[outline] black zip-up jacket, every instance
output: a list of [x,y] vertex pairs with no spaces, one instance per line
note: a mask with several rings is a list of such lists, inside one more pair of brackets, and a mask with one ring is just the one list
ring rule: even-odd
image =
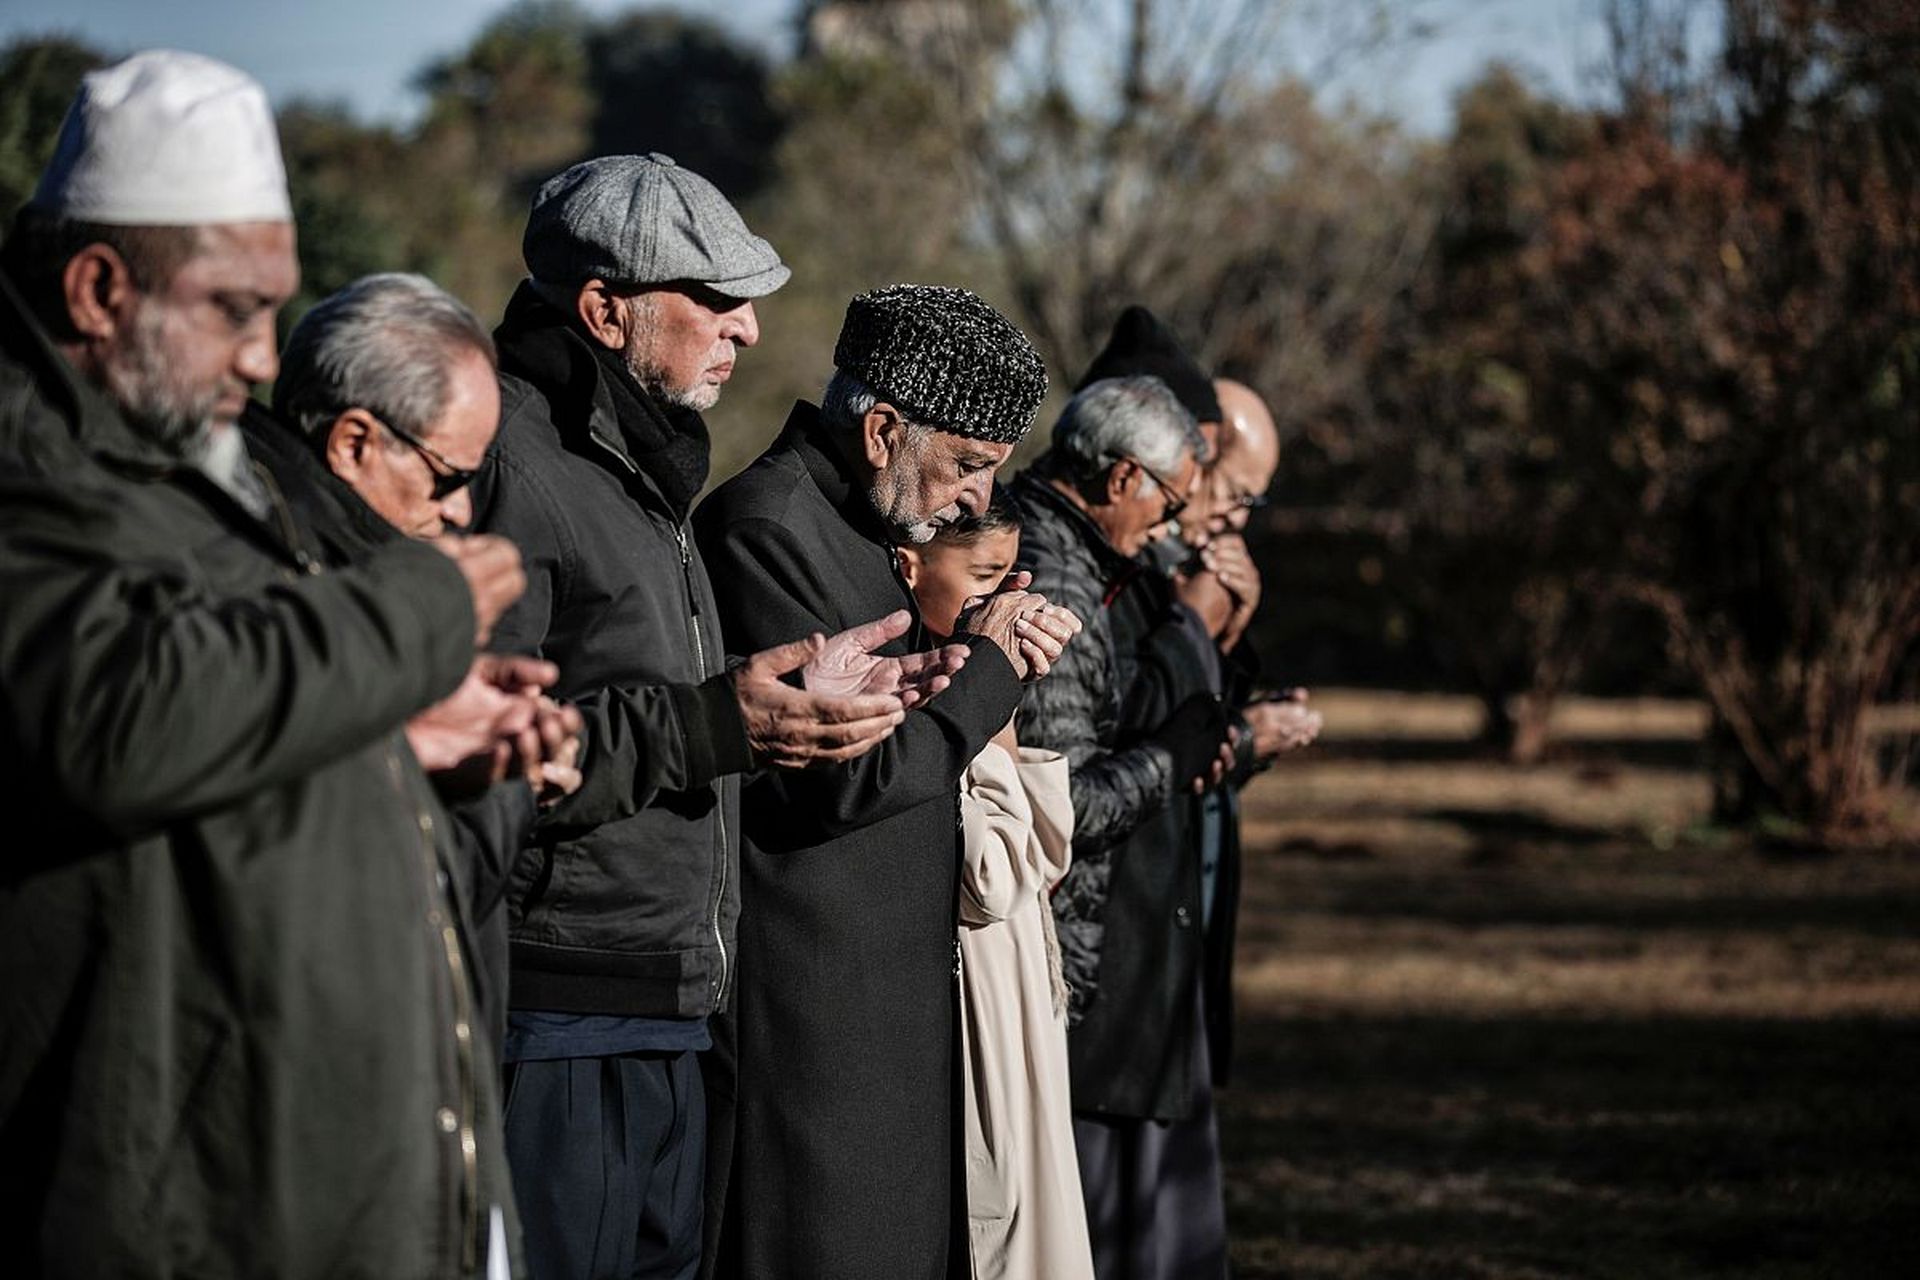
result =
[[[577,703],[586,721],[585,780],[580,791],[543,815],[509,882],[513,1008],[656,1017],[700,1017],[721,1008],[729,985],[737,919],[738,777],[752,760],[726,663],[711,587],[684,520],[635,458],[629,439],[687,429],[631,384],[617,390],[585,338],[523,287],[495,336],[501,355],[502,425],[474,486],[475,527],[511,538],[523,552],[528,591],[495,628],[491,648],[542,655],[561,667],[557,695]],[[650,415],[647,423],[621,422],[621,413]]]

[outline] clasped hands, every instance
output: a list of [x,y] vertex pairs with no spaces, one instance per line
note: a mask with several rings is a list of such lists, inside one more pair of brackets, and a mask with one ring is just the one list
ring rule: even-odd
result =
[[406,724],[407,739],[422,767],[450,792],[467,795],[510,777],[525,778],[542,804],[551,804],[579,789],[582,720],[578,711],[545,695],[560,675],[553,663],[530,657],[481,653],[475,657],[465,678],[452,694],[411,717]]
[[[907,610],[899,611],[828,637],[820,633],[757,653],[734,671],[734,686],[756,762],[788,770],[855,759],[876,747],[904,721],[906,713],[944,691],[968,659],[968,645],[952,643],[930,650],[894,656],[875,652],[908,632],[913,619]],[[1024,590],[1031,576],[1023,573],[1010,580],[1010,589],[969,602],[958,631],[984,637],[1002,649],[1023,681],[1043,677],[1081,625],[1072,613]],[[799,688],[782,678],[799,673]]]

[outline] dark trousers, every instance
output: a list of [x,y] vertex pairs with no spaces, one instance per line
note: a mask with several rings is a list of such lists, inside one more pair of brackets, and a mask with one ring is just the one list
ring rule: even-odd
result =
[[1170,1122],[1075,1113],[1073,1127],[1097,1280],[1216,1280],[1229,1274],[1222,1174],[1203,1012],[1196,1007],[1197,1025],[1193,1035],[1194,1114],[1186,1120]]
[[685,1280],[695,1275],[700,1258],[706,1130],[705,1098],[696,1053],[687,1051],[511,1063],[506,1066],[505,1135],[531,1280]]

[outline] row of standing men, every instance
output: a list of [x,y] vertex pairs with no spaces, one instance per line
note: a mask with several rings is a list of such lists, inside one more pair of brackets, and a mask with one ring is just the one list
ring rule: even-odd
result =
[[[369,1275],[684,1276],[1211,1275],[1226,1268],[1209,1082],[1224,1073],[1236,845],[1232,782],[1318,727],[1296,698],[1251,702],[1244,633],[1259,583],[1235,531],[1273,474],[1272,424],[1243,388],[1216,390],[1152,316],[1128,312],[1035,466],[997,500],[992,477],[1033,422],[1046,377],[1019,330],[964,290],[899,285],[853,299],[821,405],[798,404],[772,449],[694,509],[709,469],[704,421],[788,269],[709,183],[662,156],[599,158],[554,177],[535,197],[523,245],[530,274],[495,332],[420,277],[369,277],[313,308],[278,354],[273,315],[297,285],[291,210],[265,95],[241,72],[193,55],[154,51],[89,76],[42,182],[0,249],[0,647],[10,802],[23,821],[0,901],[0,1108],[6,1213],[37,1275]],[[1019,909],[1048,945],[1014,960],[1072,998],[996,1038],[987,955]],[[1059,1179],[1066,1125],[1068,1045],[1080,1178]],[[959,985],[956,919],[975,959]]]

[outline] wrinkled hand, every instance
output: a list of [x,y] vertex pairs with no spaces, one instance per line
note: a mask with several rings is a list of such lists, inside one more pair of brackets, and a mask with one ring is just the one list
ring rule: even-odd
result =
[[1220,635],[1221,648],[1229,650],[1236,645],[1250,623],[1261,599],[1262,581],[1243,537],[1236,533],[1224,533],[1209,541],[1200,556],[1210,573],[1232,597],[1234,607]]
[[578,708],[540,696],[534,726],[539,740],[541,755],[536,767],[527,771],[528,780],[534,785],[537,801],[544,806],[551,805],[577,791],[582,784],[583,774],[579,766],[584,724]]
[[475,617],[475,644],[484,644],[494,625],[505,611],[525,591],[526,579],[518,549],[507,539],[492,535],[455,536],[444,535],[431,539],[431,544],[453,560],[465,579],[471,595]]
[[[1022,681],[1035,677],[1032,663],[1022,642],[1030,640],[1043,651],[1050,642],[1056,658],[1062,642],[1051,642],[1051,633],[1042,633],[1030,620],[1025,628],[1020,625],[1024,617],[1043,608],[1047,602],[1043,596],[1020,589],[1004,588],[993,595],[969,600],[957,619],[957,634],[970,634],[989,640],[1002,650]],[[1031,580],[1028,575],[1021,574],[1014,577]]]
[[879,656],[872,652],[908,632],[912,615],[904,609],[848,630],[827,639],[821,651],[806,664],[801,676],[807,690],[841,697],[862,694],[889,694],[899,698],[902,709],[912,709],[944,690],[964,664],[968,653],[965,645],[949,645],[933,650],[893,657]]
[[1255,757],[1265,763],[1286,752],[1299,749],[1314,742],[1323,726],[1322,714],[1307,708],[1308,694],[1305,689],[1290,689],[1276,699],[1254,702],[1245,709],[1244,715],[1254,735]]
[[902,698],[893,692],[840,694],[793,688],[779,678],[801,670],[826,651],[829,641],[820,633],[755,654],[731,674],[754,758],[759,763],[785,769],[854,759],[872,749],[892,733],[906,716]]
[[1016,623],[1022,654],[1027,662],[1026,680],[1030,682],[1047,676],[1067,645],[1082,629],[1081,620],[1065,606],[1045,603],[1019,616]]
[[1217,575],[1208,570],[1193,574],[1179,573],[1173,579],[1176,598],[1198,616],[1210,636],[1222,640],[1234,616],[1236,601]]
[[536,659],[477,654],[461,684],[446,698],[413,715],[406,723],[406,736],[423,769],[432,774],[460,773],[466,781],[482,786],[501,777],[522,752],[521,737],[534,729],[540,691],[558,677],[556,667]]

